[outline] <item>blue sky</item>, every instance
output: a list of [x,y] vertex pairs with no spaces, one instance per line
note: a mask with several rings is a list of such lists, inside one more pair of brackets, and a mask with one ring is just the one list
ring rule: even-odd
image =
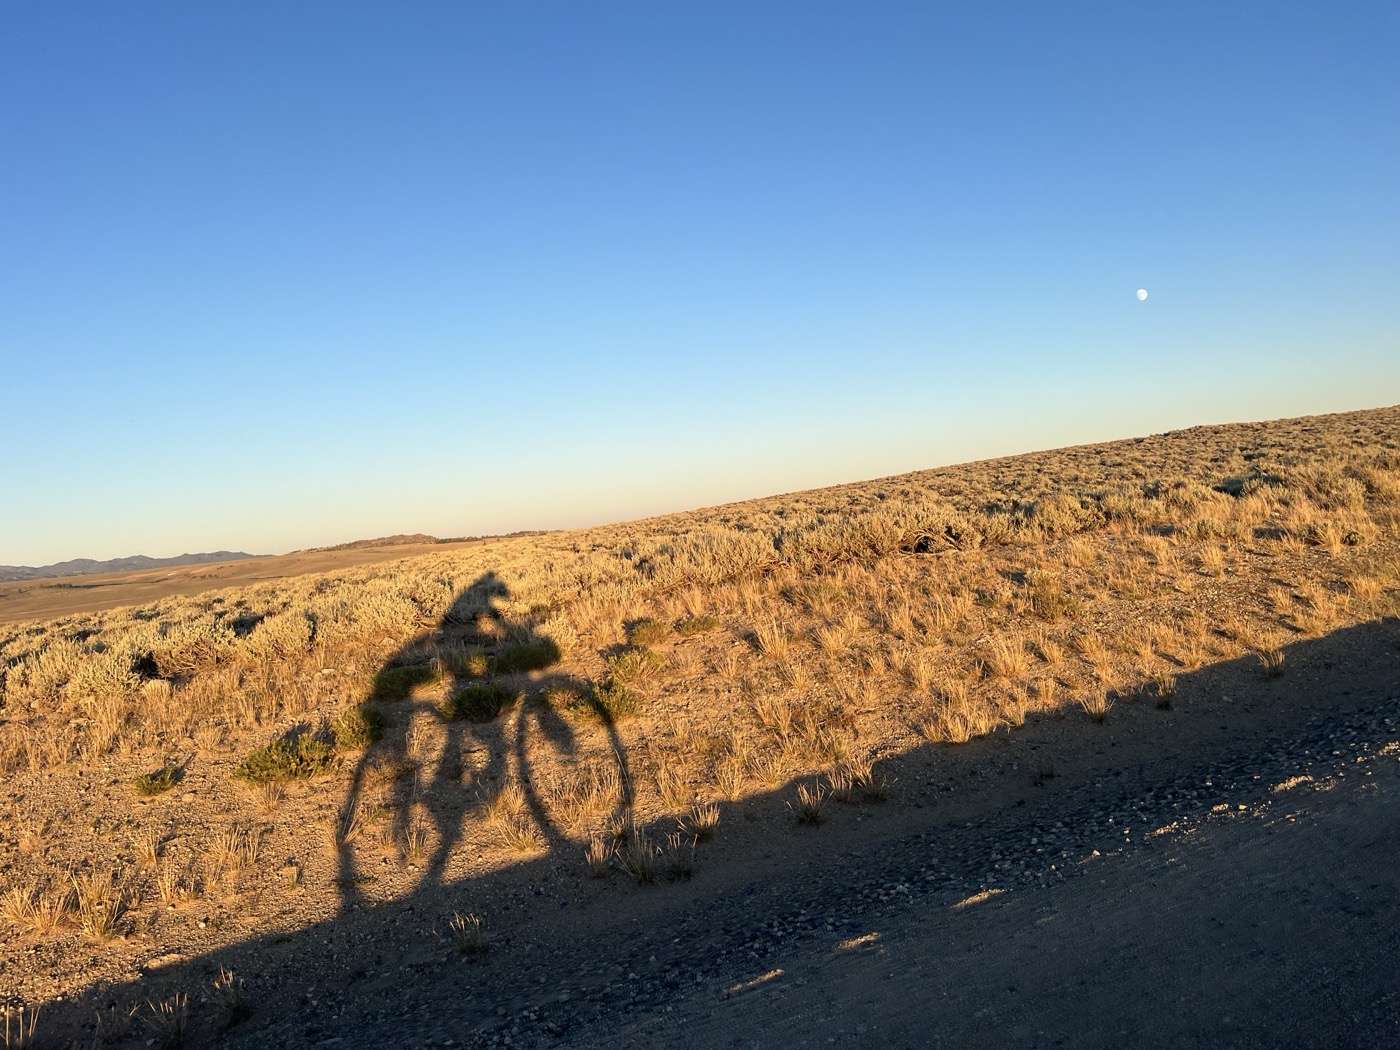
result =
[[171,5],[11,4],[0,39],[0,441],[5,463],[0,563],[232,547],[267,552],[405,530],[455,534],[600,522],[1022,450],[1221,421],[1368,407],[1400,401],[1400,95],[1400,9],[1393,4],[906,5],[834,4]]

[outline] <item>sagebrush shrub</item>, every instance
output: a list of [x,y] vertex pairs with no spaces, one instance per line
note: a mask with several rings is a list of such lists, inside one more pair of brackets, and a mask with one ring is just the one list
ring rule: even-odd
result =
[[375,677],[369,699],[373,701],[400,701],[408,698],[417,687],[435,683],[439,677],[439,670],[430,663],[399,665],[382,668]]
[[178,781],[181,770],[179,766],[172,764],[167,764],[158,769],[141,775],[134,779],[133,785],[138,794],[145,796],[154,796],[170,789]]
[[518,699],[515,692],[497,683],[489,682],[471,682],[460,686],[445,698],[439,706],[440,713],[446,718],[483,722],[492,720]]
[[331,732],[337,750],[361,750],[370,746],[382,736],[383,726],[383,717],[377,708],[370,704],[359,704],[344,711],[331,723]]
[[236,777],[254,783],[262,783],[293,779],[307,779],[327,771],[335,761],[335,748],[332,741],[319,734],[300,732],[286,735],[248,754],[234,771]]
[[622,683],[614,679],[595,686],[591,692],[578,698],[573,705],[576,709],[606,722],[615,722],[636,714],[641,708],[641,697]]
[[498,673],[506,674],[544,669],[558,662],[560,655],[558,647],[551,639],[541,636],[533,636],[528,638],[508,642],[500,648],[494,659],[494,668]]

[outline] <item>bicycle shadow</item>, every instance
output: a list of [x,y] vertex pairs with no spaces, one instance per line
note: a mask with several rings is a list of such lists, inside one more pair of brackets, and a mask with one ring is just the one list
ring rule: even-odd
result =
[[[596,700],[588,683],[550,670],[562,655],[554,642],[540,631],[533,615],[511,618],[501,608],[511,593],[497,574],[489,570],[461,591],[433,629],[415,636],[382,664],[363,703],[382,719],[383,735],[363,752],[355,764],[341,809],[342,828],[367,815],[388,818],[390,841],[405,853],[425,822],[433,844],[411,893],[445,884],[448,865],[461,845],[471,813],[490,810],[511,784],[518,785],[533,829],[550,852],[569,844],[569,837],[551,815],[531,772],[539,745],[568,762],[580,753],[576,731],[551,702],[551,696],[566,695],[604,726],[619,789],[612,820],[625,819],[632,806],[632,779],[626,752],[611,716]],[[340,835],[336,846],[342,912],[367,904],[360,887],[367,877],[358,861],[352,835]],[[439,738],[435,754],[430,754],[425,725]],[[430,700],[419,695],[423,687],[432,685],[440,695]]]

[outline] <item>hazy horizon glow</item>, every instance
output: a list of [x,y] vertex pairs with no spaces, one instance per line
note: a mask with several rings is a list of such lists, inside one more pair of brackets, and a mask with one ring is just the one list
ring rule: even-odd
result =
[[733,4],[687,14],[646,5],[497,7],[345,5],[229,10],[170,4],[14,9],[0,38],[0,373],[5,479],[0,564],[226,549],[273,552],[393,533],[477,534],[618,520],[1023,451],[1221,422],[1350,410],[1400,402],[1400,97],[1391,63],[1400,46],[1400,10],[1377,2],[1334,10],[1215,5],[941,12],[917,5],[803,7],[800,15]]

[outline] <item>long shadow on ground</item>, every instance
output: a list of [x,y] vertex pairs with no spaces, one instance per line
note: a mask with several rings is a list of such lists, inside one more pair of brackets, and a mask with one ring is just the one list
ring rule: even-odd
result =
[[[725,806],[716,841],[701,847],[692,880],[640,887],[621,876],[590,880],[576,845],[563,843],[543,858],[464,882],[426,881],[415,893],[382,905],[350,899],[340,915],[297,931],[256,937],[121,986],[97,988],[46,1018],[52,1032],[88,1039],[95,1009],[202,990],[223,966],[248,980],[253,1014],[227,1033],[196,1002],[188,1043],[263,1046],[493,1045],[509,1035],[514,1045],[734,1045],[809,1045],[840,1035],[879,1046],[946,1043],[935,1020],[956,1010],[948,1045],[1304,1045],[1314,1019],[1345,1045],[1394,1022],[1395,986],[1381,962],[1399,948],[1400,902],[1395,808],[1371,836],[1351,824],[1334,857],[1297,866],[1296,877],[1234,909],[1238,885],[1212,877],[1188,885],[1162,874],[1191,867],[1199,843],[1232,843],[1234,820],[1268,819],[1277,843],[1231,875],[1252,885],[1297,848],[1314,851],[1329,840],[1307,816],[1313,803],[1395,804],[1366,764],[1396,761],[1385,747],[1400,737],[1400,624],[1386,620],[1289,646],[1282,677],[1267,679],[1252,656],[1183,674],[1167,711],[1151,695],[1121,698],[1102,726],[1075,710],[959,747],[927,746],[880,762],[893,794],[885,804],[831,806],[829,823],[810,829],[781,818],[793,785]],[[495,941],[486,957],[464,957],[442,933],[451,912],[485,914]],[[901,970],[924,976],[897,985],[900,1005],[881,1013],[876,985]],[[1330,885],[1326,872],[1358,865],[1368,852],[1390,859]],[[1291,777],[1341,786],[1313,794],[1274,790]],[[931,922],[941,945],[936,953],[907,939]],[[1139,886],[1149,906],[1156,885],[1169,909],[1125,905]],[[1139,967],[1133,955],[1161,942],[1179,946]],[[1097,912],[1089,888],[1097,878],[1115,904]],[[902,946],[883,959],[868,936]],[[1254,990],[1228,1003],[1210,988]],[[1074,923],[1038,923],[1057,907]],[[1324,928],[1372,938],[1318,938]],[[970,907],[976,920],[951,924]],[[1291,806],[1295,820],[1273,820]]]

